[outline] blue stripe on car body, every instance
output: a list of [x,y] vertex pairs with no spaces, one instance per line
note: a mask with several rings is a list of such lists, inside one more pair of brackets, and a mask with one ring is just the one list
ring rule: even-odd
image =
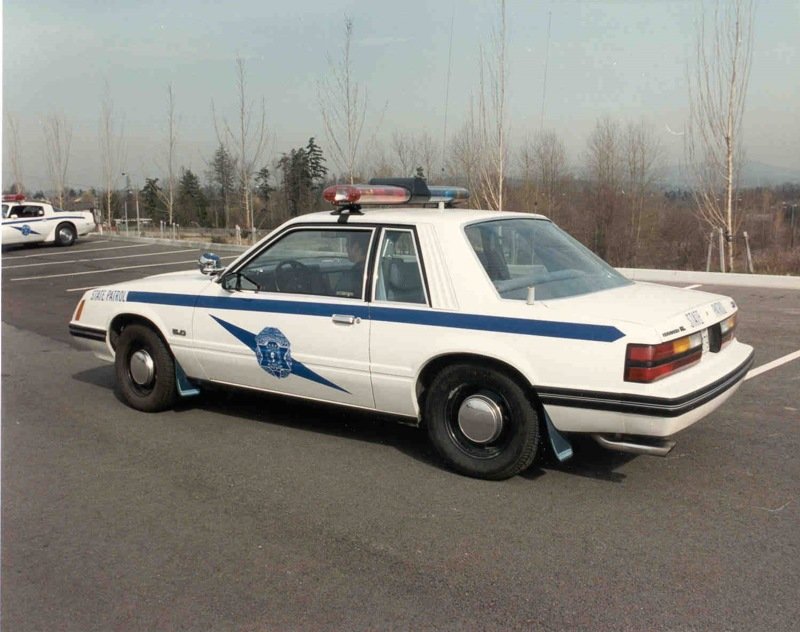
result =
[[210,297],[168,293],[129,291],[127,301],[132,302],[212,309],[221,309],[327,317],[343,312],[360,318],[378,321],[505,333],[602,342],[613,342],[623,337],[623,333],[614,326],[576,323],[448,312],[347,304],[320,303],[299,301],[227,297]]

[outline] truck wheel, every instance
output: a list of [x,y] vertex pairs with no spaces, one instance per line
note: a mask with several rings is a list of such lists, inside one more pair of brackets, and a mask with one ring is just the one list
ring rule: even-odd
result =
[[115,371],[122,398],[132,408],[146,412],[157,412],[173,407],[177,397],[175,365],[170,351],[155,331],[145,325],[133,324],[124,328],[117,344],[115,359]]
[[448,366],[435,377],[425,401],[424,415],[431,441],[439,453],[454,470],[472,477],[495,480],[510,478],[530,466],[535,458],[539,441],[539,422],[537,413],[522,387],[508,376],[496,370],[468,364]]
[[73,225],[68,223],[62,223],[57,226],[56,231],[56,237],[55,241],[58,246],[71,246],[76,240],[77,236],[76,231]]

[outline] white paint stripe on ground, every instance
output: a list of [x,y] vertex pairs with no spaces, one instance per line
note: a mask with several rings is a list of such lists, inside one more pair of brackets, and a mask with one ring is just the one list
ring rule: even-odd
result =
[[139,254],[121,255],[110,257],[100,257],[81,259],[77,259],[54,262],[41,262],[24,264],[12,266],[7,266],[2,269],[7,270],[37,266],[56,265],[101,261],[112,260],[126,258],[151,257],[169,254],[174,254],[195,251],[194,248]]
[[[61,256],[72,253],[63,250],[56,252],[49,252],[25,255],[6,257],[6,261],[10,261],[18,259],[36,258],[50,256]],[[106,247],[93,249],[77,250],[74,252],[81,254],[88,252],[93,252],[131,248],[140,248],[142,247],[151,246],[152,244],[141,243],[143,244],[137,244],[120,246]]]
[[[196,264],[198,260],[193,260],[186,262],[174,262],[166,264],[149,264],[137,266],[131,266],[94,271],[75,273],[43,276],[23,278],[11,279],[12,281],[21,280],[28,280],[48,278],[78,275],[90,273],[111,272],[121,270],[134,269],[154,266],[159,265],[174,265],[179,264],[184,265],[188,263],[192,263]],[[66,289],[65,292],[72,292],[85,291],[99,286],[97,285],[83,287]],[[229,256],[220,257],[221,260],[234,259],[240,255],[233,255]]]
[[56,274],[25,277],[21,277],[10,279],[12,281],[21,281],[38,280],[54,278],[106,273],[135,269],[163,266],[197,264],[195,259],[187,261],[171,262],[166,262],[128,266],[96,270]]
[[89,286],[77,288],[71,288],[66,290],[66,292],[73,292],[84,291],[92,289],[93,289],[99,286],[96,285],[92,285],[94,286]]
[[700,287],[702,287],[702,284],[695,284],[693,285],[686,286],[682,289],[694,289]]
[[754,369],[748,372],[744,379],[748,380],[761,374],[783,365],[789,362],[800,358],[800,350],[798,350]]

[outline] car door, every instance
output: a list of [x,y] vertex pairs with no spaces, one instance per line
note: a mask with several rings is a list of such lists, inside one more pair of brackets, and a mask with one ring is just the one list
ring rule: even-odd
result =
[[41,206],[28,204],[10,207],[7,218],[4,211],[2,231],[2,242],[7,245],[13,244],[36,243],[42,241],[46,233],[43,222],[44,210]]
[[327,226],[297,226],[289,229],[224,275],[218,283],[214,283],[198,298],[193,315],[193,344],[197,358],[208,379],[218,382],[369,408],[374,407],[369,367],[369,311],[365,296],[365,260],[371,246],[374,231],[370,228]]

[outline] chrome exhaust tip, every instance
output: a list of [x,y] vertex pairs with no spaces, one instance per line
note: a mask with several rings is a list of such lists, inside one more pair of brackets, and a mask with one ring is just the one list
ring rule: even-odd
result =
[[676,442],[672,440],[655,438],[645,441],[638,441],[631,437],[624,439],[613,439],[600,434],[593,434],[592,436],[599,445],[608,450],[642,455],[659,456],[666,456],[675,446]]

